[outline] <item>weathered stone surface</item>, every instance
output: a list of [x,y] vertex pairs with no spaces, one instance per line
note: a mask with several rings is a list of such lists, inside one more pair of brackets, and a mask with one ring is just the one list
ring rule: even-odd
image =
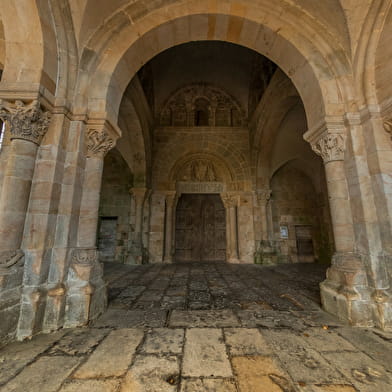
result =
[[335,329],[329,329],[325,328],[312,328],[308,329],[301,335],[308,344],[317,351],[322,352],[326,352],[333,351],[337,352],[342,351],[358,351],[358,349],[352,345],[349,341],[341,337]]
[[346,380],[336,368],[328,362],[315,350],[306,343],[305,339],[295,335],[294,333],[286,331],[273,331],[263,330],[262,333],[267,341],[273,346],[275,351],[281,362],[294,381],[309,383],[344,383]]
[[232,377],[232,372],[231,367],[227,355],[225,346],[223,342],[223,338],[222,331],[217,329],[197,328],[186,330],[186,339],[184,351],[183,374],[184,376],[195,377]]
[[67,331],[62,331],[47,335],[41,335],[34,337],[30,342],[19,342],[10,344],[0,350],[0,385],[1,385],[14,376],[28,364],[34,360],[37,356],[45,351],[65,334]]
[[120,380],[76,380],[70,382],[66,384],[61,388],[59,392],[117,392],[120,384]]
[[234,370],[237,376],[239,388],[239,392],[246,392],[250,391],[255,392],[280,392],[293,391],[292,383],[288,376],[280,368],[277,364],[271,357],[255,356],[248,357],[234,357],[232,361]]
[[74,377],[83,379],[88,378],[96,378],[122,376],[128,368],[134,355],[136,349],[140,343],[144,335],[142,330],[134,329],[120,329],[111,332],[99,346],[95,350],[86,362],[78,369],[74,375]]
[[358,390],[362,392],[387,391],[391,389],[392,383],[392,378],[390,375],[381,364],[374,361],[365,354],[356,352],[343,352],[339,353],[324,353],[323,355],[329,362],[334,364],[350,383],[355,386]]
[[50,349],[49,353],[57,355],[59,354],[76,355],[81,355],[89,353],[99,344],[110,331],[107,329],[88,329],[75,329],[70,332],[62,339]]
[[384,364],[385,368],[392,373],[392,340],[386,340],[381,338],[375,334],[370,331],[364,331],[359,329],[345,328],[340,328],[336,331],[354,346],[355,346],[357,350],[363,351],[367,353],[370,357],[379,362]]
[[357,392],[357,391],[353,386],[347,385],[317,385],[303,386],[299,385],[298,387],[299,391],[304,392]]
[[142,327],[147,327],[156,328],[163,327],[166,321],[167,313],[166,311],[155,310],[153,311],[147,311],[137,310],[125,311],[121,309],[110,309],[96,321],[94,322],[94,326],[99,327],[129,328]]
[[176,310],[172,312],[170,317],[169,324],[172,327],[234,327],[239,326],[239,322],[235,315],[231,310],[213,311],[210,310],[206,311],[182,311]]
[[49,357],[45,356],[24,369],[21,373],[3,387],[0,391],[5,392],[27,391],[34,392],[56,392],[62,383],[69,375],[76,366],[80,363],[81,359],[77,357],[61,356],[53,356]]
[[236,386],[234,382],[230,380],[220,379],[197,379],[195,380],[183,380],[181,384],[181,388],[180,392],[202,392],[200,391],[207,392],[237,392]]
[[146,335],[146,340],[141,350],[148,353],[165,353],[180,354],[182,351],[184,341],[184,337],[185,331],[182,329],[162,329],[154,329]]
[[153,356],[138,356],[130,369],[126,375],[121,388],[121,392],[174,392],[178,390],[179,370],[179,365],[177,357],[171,356],[160,358]]
[[267,342],[257,329],[235,328],[237,329],[225,329],[224,332],[229,351],[232,356],[259,355],[266,355],[271,354],[271,350],[267,343]]

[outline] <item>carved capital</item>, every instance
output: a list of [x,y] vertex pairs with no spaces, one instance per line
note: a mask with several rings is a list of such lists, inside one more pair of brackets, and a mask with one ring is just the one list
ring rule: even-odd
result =
[[91,265],[98,261],[98,250],[93,248],[77,248],[73,250],[72,255],[72,264],[87,265]]
[[346,141],[346,136],[341,133],[326,133],[316,142],[311,145],[313,151],[317,154],[322,157],[324,163],[335,161],[344,160],[345,147]]
[[392,136],[392,118],[389,119],[385,121],[384,122],[384,128],[386,132],[390,134],[391,138]]
[[20,100],[16,100],[13,102],[2,100],[0,100],[0,117],[10,125],[11,139],[21,139],[29,141],[39,145],[47,131],[50,123],[51,113],[42,109],[38,100],[34,100],[30,103],[26,103]]
[[265,205],[270,199],[272,194],[272,190],[270,189],[261,189],[263,190],[258,190],[256,191],[256,195],[257,201],[259,205]]
[[6,251],[0,252],[0,270],[7,270],[11,268],[17,264],[23,259],[24,255],[24,254],[22,250],[14,250],[12,251]]
[[87,157],[97,157],[103,159],[106,154],[114,147],[118,138],[121,134],[119,130],[114,127],[106,120],[88,120],[86,135]]
[[221,196],[222,201],[226,209],[236,207],[238,204],[239,198],[237,194],[226,193],[222,193]]

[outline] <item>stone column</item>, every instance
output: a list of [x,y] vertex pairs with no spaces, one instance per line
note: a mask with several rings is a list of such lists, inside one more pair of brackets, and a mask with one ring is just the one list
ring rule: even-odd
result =
[[345,171],[344,159],[346,144],[345,127],[329,127],[328,125],[317,132],[308,132],[304,135],[305,139],[310,142],[312,148],[324,161],[335,245],[335,253],[332,259],[332,264],[327,273],[327,279],[321,283],[321,295],[324,308],[328,311],[355,324],[361,322],[366,324],[371,318],[371,310],[365,298],[367,295],[366,291],[367,283],[366,273],[360,255],[356,254],[354,229],[347,181]]
[[143,233],[143,219],[144,205],[147,193],[147,188],[131,188],[130,192],[134,199],[135,217],[135,222],[134,231],[132,234],[130,253],[130,260],[132,264],[142,264],[143,260],[143,249],[144,247],[142,235]]
[[120,131],[111,125],[107,120],[88,120],[85,140],[86,150],[86,160],[78,232],[77,248],[71,253],[71,263],[68,278],[67,312],[65,322],[65,327],[72,327],[84,325],[91,319],[95,318],[104,311],[107,302],[106,295],[106,286],[102,279],[103,275],[102,267],[99,261],[99,256],[96,246],[99,205],[104,157],[115,145],[116,140],[120,135]]
[[49,112],[43,111],[38,100],[27,103],[20,100],[14,102],[0,101],[0,117],[6,122],[11,134],[11,144],[8,154],[4,175],[0,204],[0,308],[0,335],[8,334],[15,330],[17,316],[19,312],[20,292],[20,287],[22,283],[24,254],[21,247],[25,222],[38,147],[47,131],[51,116]]
[[173,243],[174,235],[173,237],[174,225],[174,215],[176,204],[178,199],[175,191],[166,193],[166,202],[165,225],[165,239],[164,262],[169,263],[173,262]]
[[277,262],[277,256],[276,251],[271,240],[272,235],[271,234],[272,226],[270,222],[270,217],[271,213],[270,206],[270,202],[272,191],[266,188],[256,191],[257,201],[259,208],[260,212],[261,230],[261,240],[258,246],[256,255],[258,263],[265,264],[273,264]]
[[227,243],[227,256],[228,262],[235,263],[239,263],[238,246],[237,221],[237,216],[238,196],[235,194],[229,193],[220,194],[226,210],[226,221]]

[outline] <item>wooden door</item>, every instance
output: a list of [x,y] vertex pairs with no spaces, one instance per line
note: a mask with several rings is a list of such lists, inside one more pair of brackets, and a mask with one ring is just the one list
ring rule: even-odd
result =
[[224,207],[219,195],[202,195],[191,194],[182,196],[177,204],[176,218],[176,228],[175,241],[176,251],[175,255],[176,261],[224,261],[226,257],[226,219]]

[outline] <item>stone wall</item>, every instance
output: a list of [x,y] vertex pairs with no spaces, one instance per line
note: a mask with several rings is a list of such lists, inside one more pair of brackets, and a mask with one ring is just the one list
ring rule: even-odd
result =
[[[278,261],[283,262],[294,262],[315,261],[330,262],[333,248],[332,241],[330,237],[331,225],[328,215],[324,214],[323,199],[327,198],[325,194],[318,194],[310,179],[304,173],[288,164],[281,168],[273,177],[271,183],[272,195],[270,200],[273,226],[272,233],[278,255]],[[309,238],[313,243],[313,247],[314,253],[305,257],[300,255],[299,232],[302,229],[309,230]],[[281,227],[287,228],[287,239],[285,233],[281,233]]]
[[132,227],[134,223],[135,216],[131,214],[133,202],[130,193],[133,179],[130,171],[127,165],[117,150],[112,150],[105,158],[102,182],[100,205],[99,211],[100,221],[100,226],[98,230],[98,245],[103,246],[104,242],[103,238],[102,227],[105,224],[104,219],[111,218],[116,221],[115,246],[113,257],[109,256],[111,252],[106,252],[101,247],[100,251],[102,251],[100,257],[101,261],[114,261],[122,263],[126,262],[128,254],[131,237]]

